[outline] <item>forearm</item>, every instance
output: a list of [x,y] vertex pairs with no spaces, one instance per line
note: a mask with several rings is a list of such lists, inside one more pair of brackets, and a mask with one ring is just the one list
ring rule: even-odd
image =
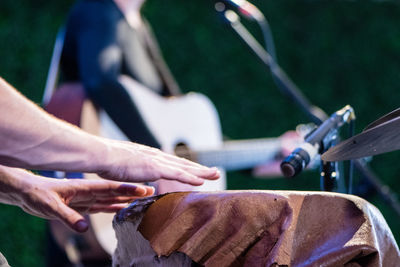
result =
[[90,135],[69,124],[59,120],[45,112],[35,104],[24,97],[2,79],[0,79],[0,139],[2,143],[0,147],[0,163],[9,166],[33,169],[53,169],[69,171],[73,171],[77,170],[89,172],[99,168],[100,157],[105,154],[107,147],[101,139]]
[[211,169],[177,157],[164,153],[157,149],[133,143],[105,139],[91,135],[67,123],[52,117],[20,94],[3,80],[0,77],[0,164],[12,167],[19,167],[33,169],[44,169],[66,171],[89,172],[97,173],[105,178],[121,181],[135,182],[154,181],[160,179],[170,179],[194,185],[201,185],[205,179],[216,179],[220,176],[216,169]]

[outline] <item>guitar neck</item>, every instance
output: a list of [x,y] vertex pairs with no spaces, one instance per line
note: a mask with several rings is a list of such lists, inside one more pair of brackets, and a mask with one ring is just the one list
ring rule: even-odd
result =
[[253,167],[273,160],[280,151],[281,149],[281,143],[280,139],[274,138],[266,138],[262,139],[255,139],[232,141],[224,142],[223,146],[219,149],[198,151],[191,152],[191,157],[199,163],[208,166],[216,166],[221,167],[228,171],[245,169]]

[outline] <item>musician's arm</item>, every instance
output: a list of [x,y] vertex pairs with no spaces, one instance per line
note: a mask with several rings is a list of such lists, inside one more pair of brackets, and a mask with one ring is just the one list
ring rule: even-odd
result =
[[202,184],[203,179],[215,179],[219,177],[217,171],[162,152],[157,149],[129,142],[123,142],[105,139],[91,135],[48,114],[32,102],[21,95],[0,77],[0,164],[15,167],[51,170],[85,172],[94,172],[106,178],[122,181],[136,182],[153,181],[163,178],[177,180],[186,183],[197,185]]
[[119,30],[117,20],[98,2],[86,3],[93,12],[82,12],[75,16],[75,20],[80,20],[77,38],[78,52],[78,61],[81,78],[86,91],[90,98],[97,104],[105,110],[110,117],[128,138],[132,141],[158,148],[161,148],[160,144],[151,133],[127,91],[117,78],[121,75],[121,69],[122,61],[127,59],[127,55],[121,51],[121,38],[118,39]]

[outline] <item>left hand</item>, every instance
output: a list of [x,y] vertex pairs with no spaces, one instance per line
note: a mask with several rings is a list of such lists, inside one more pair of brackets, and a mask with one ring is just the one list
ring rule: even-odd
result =
[[19,169],[0,166],[0,182],[5,192],[1,192],[2,202],[19,206],[27,213],[46,219],[58,219],[72,229],[78,232],[85,232],[88,228],[88,223],[82,214],[101,212],[115,212],[120,210],[125,207],[130,202],[140,197],[149,196],[154,193],[154,188],[146,186],[123,183],[113,181],[99,180],[71,179],[57,179],[45,178],[23,170]]

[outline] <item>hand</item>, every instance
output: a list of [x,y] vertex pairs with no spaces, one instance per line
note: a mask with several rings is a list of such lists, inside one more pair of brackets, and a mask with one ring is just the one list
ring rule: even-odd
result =
[[282,176],[280,167],[281,161],[293,151],[304,138],[300,134],[295,131],[288,131],[279,137],[278,137],[281,141],[281,150],[278,157],[271,161],[265,163],[254,168],[252,174],[257,177],[271,177]]
[[88,223],[85,219],[82,214],[101,212],[115,212],[127,206],[126,204],[140,197],[148,196],[154,194],[154,188],[146,186],[119,183],[119,182],[101,180],[67,179],[59,179],[45,178],[20,169],[4,167],[0,165],[0,182],[3,189],[0,194],[2,202],[19,206],[27,213],[46,219],[59,219],[69,227],[78,232],[85,232],[88,228]]
[[192,185],[200,185],[204,183],[204,179],[213,180],[218,179],[220,175],[217,168],[209,168],[182,158],[162,152],[161,150],[129,142],[111,140],[111,152],[105,162],[109,162],[109,164],[103,167],[104,171],[98,172],[101,177],[121,181],[136,182],[155,181],[160,179],[173,180]]

